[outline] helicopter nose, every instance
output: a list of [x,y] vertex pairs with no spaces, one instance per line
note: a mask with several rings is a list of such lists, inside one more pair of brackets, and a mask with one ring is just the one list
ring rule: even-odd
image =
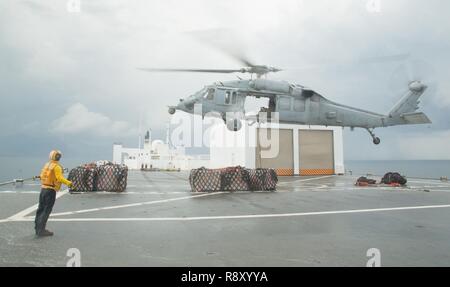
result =
[[181,98],[179,102],[177,105],[177,109],[181,109],[185,108],[185,105],[183,100]]
[[187,98],[188,99],[180,99],[179,103],[177,105],[177,109],[186,111],[187,110],[191,110],[193,107],[195,102],[191,99]]
[[416,92],[421,92],[425,90],[428,87],[419,81],[412,81],[414,82],[410,83],[409,88],[411,91]]
[[193,96],[190,96],[186,98],[182,100],[181,100],[179,104],[184,106],[185,108],[192,109],[192,108],[197,101],[197,98]]

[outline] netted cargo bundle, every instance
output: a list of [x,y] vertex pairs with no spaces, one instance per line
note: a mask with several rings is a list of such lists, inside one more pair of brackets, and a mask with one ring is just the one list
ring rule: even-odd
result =
[[73,185],[70,191],[89,192],[96,190],[95,182],[97,177],[97,173],[96,166],[90,165],[86,165],[84,166],[80,166],[73,169],[69,172],[68,178],[72,183]]
[[268,190],[272,191],[276,190],[276,185],[278,181],[276,173],[273,169],[246,169],[238,166],[236,167],[232,167],[221,169],[209,169],[203,168],[191,170],[189,178],[192,192],[196,192],[239,191],[247,191]]
[[86,164],[75,168],[70,171],[68,178],[73,183],[73,187],[69,190],[72,192],[85,192],[98,191],[123,192],[126,188],[127,184],[128,168],[123,165],[119,165],[108,162],[103,162],[98,165],[95,163]]
[[229,167],[221,170],[221,191],[246,191],[250,190],[249,185],[249,179],[248,172],[243,168],[239,166],[235,167]]
[[278,181],[278,178],[276,173],[274,169],[271,169],[259,168],[257,169],[246,169],[249,175],[249,177],[250,183],[249,181],[250,190],[255,191],[260,191],[258,190],[264,191],[269,190],[267,191],[272,191],[276,190],[276,186]]
[[98,191],[122,192],[126,189],[127,183],[128,169],[125,165],[110,164],[106,164],[97,167],[97,177],[96,186]]
[[189,178],[190,185],[193,192],[216,192],[221,190],[221,171],[217,169],[207,169],[203,167],[202,168],[196,169],[191,170]]

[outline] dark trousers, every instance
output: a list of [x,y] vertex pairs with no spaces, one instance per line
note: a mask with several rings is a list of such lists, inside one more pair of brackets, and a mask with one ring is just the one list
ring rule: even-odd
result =
[[46,188],[42,188],[40,194],[39,201],[39,205],[36,213],[35,222],[35,228],[36,234],[38,234],[44,230],[45,230],[46,224],[49,217],[52,211],[55,201],[56,197],[56,193],[55,190]]

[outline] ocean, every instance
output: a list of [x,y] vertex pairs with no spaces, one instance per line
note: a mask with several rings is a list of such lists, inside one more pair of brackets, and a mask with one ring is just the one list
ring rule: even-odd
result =
[[431,178],[450,177],[450,160],[345,160],[345,169],[347,174],[351,173],[354,175],[368,174],[379,175],[381,176],[388,172],[398,172],[406,177]]
[[[30,178],[39,175],[42,167],[48,160],[48,156],[38,157],[4,157],[3,155],[0,159],[0,183],[14,179],[21,178]],[[98,160],[100,159],[86,158],[62,158],[61,163],[64,168],[68,168],[69,170],[81,164]]]
[[[443,176],[450,178],[450,160],[345,160],[345,169],[347,174],[351,173],[354,175],[371,174],[380,176],[390,171],[396,171],[408,177],[433,178],[439,178]],[[29,178],[39,174],[43,164],[47,161],[47,157],[0,157],[0,182],[5,182],[17,178]],[[84,163],[95,161],[101,159],[85,158],[64,158],[60,161],[63,167],[70,169]]]

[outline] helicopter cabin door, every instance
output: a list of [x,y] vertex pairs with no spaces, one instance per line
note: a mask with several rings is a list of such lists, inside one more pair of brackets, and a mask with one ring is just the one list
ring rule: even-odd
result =
[[223,105],[227,106],[234,105],[237,103],[237,99],[238,95],[237,96],[237,91],[232,89],[226,89],[218,88],[217,90],[216,88],[215,103],[218,105]]

